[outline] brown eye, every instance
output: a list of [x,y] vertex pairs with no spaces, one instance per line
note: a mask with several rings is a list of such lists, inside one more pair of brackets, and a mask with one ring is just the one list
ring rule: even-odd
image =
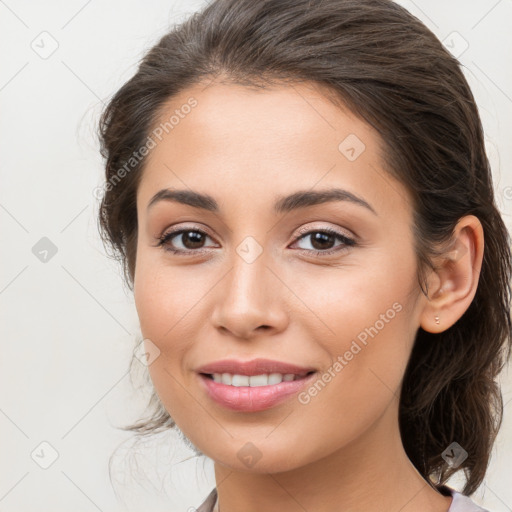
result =
[[[305,240],[309,239],[312,249],[302,248],[305,252],[312,252],[321,255],[326,255],[340,251],[356,245],[356,241],[332,229],[323,229],[321,230],[312,230],[302,234],[299,238],[296,239],[296,243]],[[336,240],[341,242],[336,246]]]
[[162,247],[166,250],[175,253],[185,253],[199,252],[206,247],[204,247],[205,239],[210,238],[207,234],[200,230],[194,229],[181,229],[163,235],[160,239],[158,246]]
[[336,240],[336,238],[334,235],[322,232],[317,232],[311,236],[311,243],[313,247],[318,250],[326,250],[332,248],[332,247]]
[[201,247],[204,242],[203,234],[196,231],[184,231],[179,234],[181,243],[188,249],[196,249]]

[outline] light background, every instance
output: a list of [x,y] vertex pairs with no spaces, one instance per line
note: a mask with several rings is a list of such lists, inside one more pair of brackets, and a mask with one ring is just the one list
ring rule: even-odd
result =
[[[95,131],[102,104],[134,73],[140,57],[174,24],[201,7],[203,1],[46,1],[0,0],[0,35],[3,50],[0,56],[0,153],[1,157],[0,218],[2,230],[0,277],[0,319],[2,327],[2,352],[0,360],[0,430],[2,440],[0,462],[0,510],[4,512],[75,511],[185,511],[199,505],[214,485],[212,460],[189,458],[194,454],[172,435],[158,436],[142,450],[130,450],[130,435],[115,428],[135,420],[143,410],[149,391],[135,387],[143,383],[142,374],[131,382],[128,367],[132,349],[141,338],[133,298],[122,283],[120,267],[106,257],[97,232],[97,200],[92,191],[100,184],[103,171]],[[512,148],[510,137],[512,130],[512,0],[465,1],[461,0],[401,0],[405,6],[457,52],[480,109],[493,170],[498,204],[510,228],[512,195]],[[486,480],[473,499],[493,511],[512,511],[512,384],[509,372],[504,378],[505,417]],[[44,263],[35,254],[46,236],[58,251]],[[108,478],[109,455],[125,440],[114,458],[113,484]],[[36,462],[50,464],[54,449],[59,457],[45,470]],[[51,45],[59,44],[53,55],[41,57],[39,53],[53,49]],[[449,482],[457,488],[461,479]]]

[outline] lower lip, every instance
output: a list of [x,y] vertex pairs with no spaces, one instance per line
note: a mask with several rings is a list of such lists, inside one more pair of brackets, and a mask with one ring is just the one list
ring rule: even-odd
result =
[[237,387],[216,382],[203,374],[199,374],[200,379],[205,387],[207,393],[213,400],[221,405],[233,410],[247,412],[255,412],[265,410],[277,405],[289,399],[312,381],[316,374],[316,372],[300,379],[288,382],[284,381],[278,384],[272,385],[253,387],[245,386]]

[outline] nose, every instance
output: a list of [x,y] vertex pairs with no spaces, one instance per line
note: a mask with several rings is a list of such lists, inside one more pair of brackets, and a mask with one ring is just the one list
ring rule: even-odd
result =
[[266,258],[262,255],[251,263],[247,262],[236,253],[233,258],[233,265],[216,288],[215,304],[212,316],[212,321],[215,328],[225,334],[230,334],[235,337],[243,339],[249,339],[262,334],[270,335],[282,332],[288,324],[288,316],[286,304],[288,290],[272,269],[268,267]]

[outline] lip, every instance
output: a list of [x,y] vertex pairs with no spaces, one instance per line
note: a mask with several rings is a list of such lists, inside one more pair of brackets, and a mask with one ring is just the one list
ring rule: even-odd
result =
[[245,375],[250,376],[273,373],[292,374],[300,376],[305,375],[312,371],[316,371],[316,369],[311,367],[304,367],[289,363],[267,359],[259,358],[248,361],[243,361],[231,359],[221,360],[204,365],[196,370],[199,373],[211,374],[216,373],[225,373]]
[[[200,383],[207,395],[217,403],[231,410],[243,412],[256,412],[265,410],[278,405],[291,398],[310,383],[316,377],[317,371],[313,368],[309,368],[287,363],[265,359],[257,359],[245,362],[231,360],[222,360],[201,367],[197,370]],[[237,387],[216,382],[205,374],[226,373],[246,375],[256,375],[272,373],[293,374],[301,377],[296,380],[292,381],[284,381],[278,384],[257,387],[243,386]],[[315,372],[310,375],[306,375],[309,372]]]

